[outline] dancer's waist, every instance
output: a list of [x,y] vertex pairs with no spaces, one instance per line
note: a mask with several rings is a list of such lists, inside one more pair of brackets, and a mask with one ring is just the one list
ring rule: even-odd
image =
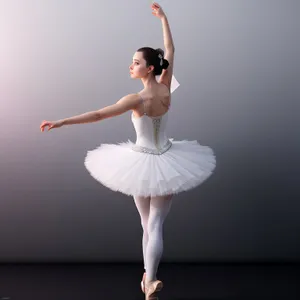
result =
[[137,143],[132,146],[132,150],[139,152],[143,152],[146,153],[159,155],[164,153],[165,152],[169,150],[172,145],[172,144],[171,140],[168,139],[164,145],[160,147],[161,146],[155,145],[152,146],[154,147],[146,147],[141,145]]

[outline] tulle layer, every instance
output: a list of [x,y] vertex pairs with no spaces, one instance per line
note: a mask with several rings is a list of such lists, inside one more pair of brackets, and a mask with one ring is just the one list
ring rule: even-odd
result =
[[194,188],[206,180],[212,173],[216,166],[216,158],[213,151],[210,147],[199,144],[197,140],[175,140],[171,138],[172,145],[170,149],[161,155],[152,154],[131,150],[134,143],[130,140],[116,144],[102,144],[94,150],[88,151],[84,162],[85,166],[92,177],[105,186],[114,191],[118,191],[127,195],[152,196],[174,194]]

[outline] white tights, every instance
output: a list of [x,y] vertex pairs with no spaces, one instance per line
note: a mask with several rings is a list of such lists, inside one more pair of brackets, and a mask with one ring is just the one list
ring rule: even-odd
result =
[[137,209],[140,215],[142,228],[143,228],[143,235],[142,242],[143,254],[144,268],[147,274],[146,279],[147,283],[154,280],[157,280],[156,275],[159,263],[162,256],[163,250],[163,224],[170,210],[172,202],[172,193],[171,195],[150,197],[133,196]]

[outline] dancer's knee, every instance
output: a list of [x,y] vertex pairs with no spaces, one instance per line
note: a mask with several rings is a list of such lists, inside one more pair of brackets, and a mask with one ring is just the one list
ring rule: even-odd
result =
[[148,222],[147,227],[147,231],[149,235],[155,234],[162,231],[163,224],[165,219],[163,215],[159,213],[155,214],[152,214],[149,219]]
[[148,219],[144,219],[142,220],[141,221],[141,225],[143,230],[145,234],[148,234]]
[[147,232],[149,236],[155,235],[160,234],[158,233],[162,232],[162,229],[163,225],[160,221],[160,223],[155,223],[149,222],[147,228]]

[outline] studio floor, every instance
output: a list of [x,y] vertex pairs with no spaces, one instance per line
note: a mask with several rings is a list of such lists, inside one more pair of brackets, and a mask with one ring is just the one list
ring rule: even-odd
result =
[[[140,288],[140,283],[143,273],[143,264],[137,264],[0,264],[0,300],[75,300],[112,299],[133,300],[146,299]],[[283,299],[287,300],[300,299],[300,264],[285,263],[261,264],[191,264],[177,264],[161,263],[157,275],[158,280],[163,281],[164,287],[159,293],[159,300],[195,300],[260,299]]]

